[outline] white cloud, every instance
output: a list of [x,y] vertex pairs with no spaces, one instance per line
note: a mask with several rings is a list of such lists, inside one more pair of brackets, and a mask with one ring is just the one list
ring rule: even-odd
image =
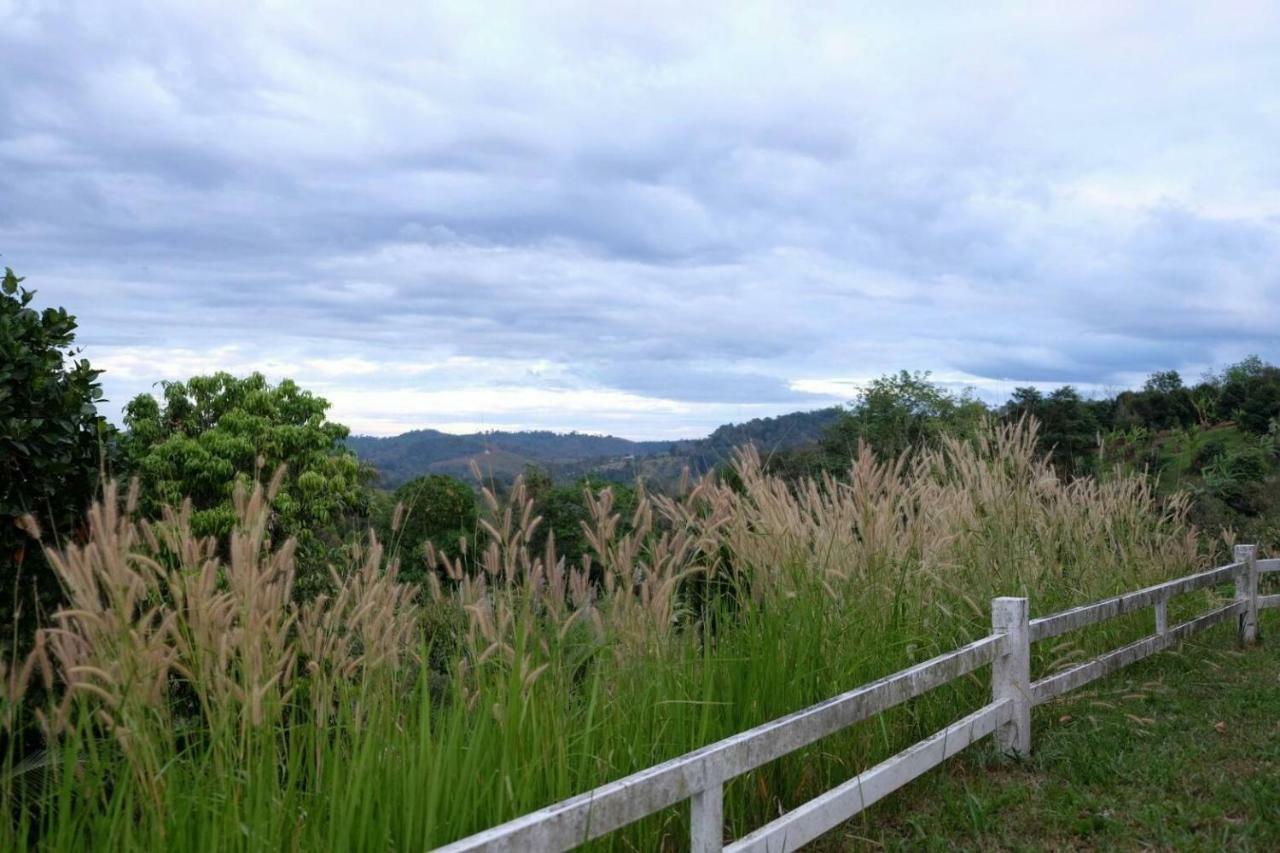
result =
[[0,2],[0,193],[0,253],[50,302],[68,305],[116,403],[156,382],[219,369],[293,377],[333,398],[337,415],[372,430],[495,422],[661,436],[695,434],[722,422],[846,400],[859,383],[892,369],[924,369],[993,398],[1017,384],[1119,385],[1158,367],[1192,371],[1255,351],[1274,360],[1280,306],[1280,177],[1273,146],[1280,133],[1280,12],[1273,4],[1090,2],[1070,6],[942,5],[923,14],[890,5],[864,9],[776,3],[650,3],[643,18],[609,4],[234,3]]

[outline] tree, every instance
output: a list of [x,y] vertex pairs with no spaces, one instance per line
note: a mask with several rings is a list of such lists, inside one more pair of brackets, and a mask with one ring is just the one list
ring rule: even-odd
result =
[[474,538],[478,516],[475,492],[465,484],[450,476],[437,474],[416,478],[398,488],[394,494],[395,501],[401,505],[403,515],[397,537],[406,579],[420,579],[425,569],[423,559],[425,543],[430,542],[436,550],[456,559],[464,550],[459,540]]
[[526,464],[524,468],[523,478],[527,496],[537,503],[542,501],[551,491],[554,487],[554,480],[550,473],[544,468],[538,465]]
[[47,308],[42,312],[30,307],[36,293],[20,286],[21,279],[6,267],[0,292],[0,570],[3,574],[0,624],[13,627],[19,612],[24,620],[32,617],[36,605],[48,608],[59,600],[59,588],[30,527],[20,521],[28,514],[36,521],[45,542],[78,539],[85,511],[98,487],[111,434],[110,426],[97,414],[96,406],[103,398],[96,371],[74,346],[76,321],[64,308]]
[[904,370],[896,374],[888,374],[873,381],[851,405],[849,412],[826,431],[823,442],[827,455],[844,463],[856,452],[858,441],[863,439],[883,458],[894,457],[911,447],[934,442],[943,434],[963,436],[972,435],[979,422],[988,414],[987,408],[968,391],[958,395],[929,380],[929,372],[910,373]]
[[1177,371],[1156,371],[1149,376],[1141,390],[1121,392],[1116,399],[1118,411],[1117,426],[1124,428],[1140,426],[1154,430],[1165,430],[1192,425],[1198,421],[1198,408],[1191,390],[1186,387]]
[[1060,472],[1080,474],[1090,469],[1092,451],[1096,448],[1098,435],[1105,422],[1105,410],[1092,401],[1084,400],[1073,386],[1062,386],[1046,396],[1033,387],[1017,387],[1003,408],[1004,418],[1012,420],[1033,416],[1040,424],[1038,443],[1042,451],[1049,454],[1054,465]]
[[1166,371],[1157,371],[1150,374],[1144,385],[1144,391],[1170,396],[1186,389],[1178,371],[1174,370]]
[[1256,435],[1267,434],[1272,419],[1280,415],[1280,369],[1264,362],[1257,356],[1249,356],[1240,362],[1225,369],[1219,379],[1220,389],[1219,408],[1220,414],[1235,420],[1241,428]]
[[1037,389],[1030,386],[1015,388],[1004,408],[1005,418],[1016,421],[1028,417],[1034,417],[1043,421],[1044,395]]
[[1190,390],[1191,403],[1195,413],[1196,421],[1200,427],[1205,428],[1220,420],[1219,416],[1221,389],[1215,379],[1211,377],[1205,381],[1199,383]]
[[535,503],[536,514],[541,516],[543,521],[534,535],[532,545],[535,553],[544,548],[548,535],[554,535],[557,553],[566,560],[567,565],[582,566],[584,556],[590,557],[593,553],[582,525],[591,526],[593,521],[587,498],[587,491],[597,494],[606,487],[613,492],[613,510],[620,518],[618,529],[619,535],[631,529],[631,520],[638,503],[638,496],[634,488],[624,484],[608,482],[596,477],[584,477],[574,484],[549,488]]
[[1060,471],[1071,473],[1083,473],[1088,470],[1092,453],[1097,447],[1100,426],[1093,413],[1074,387],[1064,386],[1052,392],[1046,400],[1041,414],[1042,426],[1040,437],[1041,446],[1052,449],[1052,460]]
[[125,409],[126,436],[123,443],[129,466],[143,480],[144,511],[191,498],[194,507],[193,524],[196,533],[224,539],[236,522],[231,499],[237,482],[270,477],[280,464],[286,466],[286,476],[273,505],[273,539],[277,542],[292,536],[298,540],[298,592],[306,596],[324,587],[328,578],[327,564],[346,537],[368,515],[368,472],[342,444],[349,432],[345,426],[325,420],[329,403],[286,379],[274,387],[258,372],[242,380],[224,372],[180,382],[162,382],[163,402],[148,394],[137,396]]

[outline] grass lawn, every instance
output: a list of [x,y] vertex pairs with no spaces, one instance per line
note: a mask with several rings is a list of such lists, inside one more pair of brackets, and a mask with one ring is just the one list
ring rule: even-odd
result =
[[1233,624],[1224,625],[1036,710],[1033,720],[1033,757],[1022,763],[1006,763],[995,756],[988,740],[831,834],[821,847],[832,850],[1077,849],[1280,850],[1280,619],[1274,611],[1261,614],[1265,644],[1247,651],[1236,648]]

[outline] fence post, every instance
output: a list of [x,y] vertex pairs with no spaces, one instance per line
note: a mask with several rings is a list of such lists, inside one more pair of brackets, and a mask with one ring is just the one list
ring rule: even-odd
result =
[[1251,645],[1258,641],[1258,584],[1257,545],[1235,545],[1234,550],[1234,561],[1245,563],[1236,575],[1236,600],[1244,603],[1244,609],[1239,618],[1239,639],[1242,644]]
[[691,848],[692,853],[720,853],[723,848],[724,825],[723,820],[723,784],[715,780],[707,788],[692,795],[690,816]]
[[996,730],[996,742],[1005,753],[1020,757],[1029,756],[1031,745],[1031,728],[1030,639],[1028,598],[1000,597],[992,600],[992,627],[995,632],[1007,634],[1004,653],[993,661],[992,670],[993,700],[1009,699],[1014,707],[1012,720]]

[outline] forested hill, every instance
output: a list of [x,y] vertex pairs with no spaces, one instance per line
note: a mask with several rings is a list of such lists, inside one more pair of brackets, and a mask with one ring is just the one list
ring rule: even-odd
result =
[[764,454],[793,449],[817,442],[840,417],[843,411],[839,406],[825,409],[793,413],[775,417],[755,419],[738,424],[722,425],[705,438],[676,443],[671,453],[685,460],[695,473],[700,473],[724,461],[736,447],[753,444]]
[[383,485],[392,487],[422,474],[443,473],[470,479],[470,462],[475,461],[486,475],[505,481],[522,472],[526,465],[539,465],[557,479],[570,480],[590,474],[607,478],[628,480],[639,474],[648,477],[676,477],[686,465],[699,474],[723,460],[735,446],[753,442],[764,452],[789,449],[815,441],[840,416],[838,407],[809,412],[801,412],[721,426],[706,438],[671,441],[635,441],[613,436],[537,431],[507,432],[498,431],[458,435],[430,429],[416,430],[392,437],[351,436],[346,442],[349,448],[380,471]]

